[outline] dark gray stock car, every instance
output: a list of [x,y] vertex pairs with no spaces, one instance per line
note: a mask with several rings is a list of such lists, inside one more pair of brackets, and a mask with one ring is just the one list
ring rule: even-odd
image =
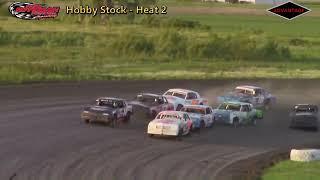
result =
[[103,97],[97,99],[95,104],[94,105],[86,106],[84,109],[81,114],[81,119],[87,123],[94,122],[103,122],[112,126],[113,127],[118,120],[122,120],[127,123],[130,119],[130,117],[133,113],[132,108],[132,106],[128,104],[125,100],[117,98]]
[[129,102],[129,104],[133,106],[133,108],[137,107],[142,108],[144,109],[147,116],[147,117],[154,118],[155,118],[158,113],[162,111],[164,111],[173,110],[174,108],[173,104],[169,103],[166,97],[160,95],[149,93],[141,93],[137,95],[134,101]]
[[318,130],[318,108],[316,105],[308,104],[298,104],[294,106],[290,114],[290,118],[291,120],[290,124],[290,128],[310,128],[316,130]]

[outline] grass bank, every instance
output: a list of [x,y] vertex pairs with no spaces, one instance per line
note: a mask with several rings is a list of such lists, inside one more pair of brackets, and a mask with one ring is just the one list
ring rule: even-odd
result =
[[295,162],[287,160],[279,163],[272,167],[266,170],[265,174],[263,175],[262,180],[303,180],[301,179],[308,180],[316,180],[320,179],[320,170],[319,172],[320,166],[320,162],[311,162],[307,163],[303,162]]
[[136,16],[134,22],[124,16],[111,16],[107,22],[99,17],[94,18],[86,17],[81,23],[78,16],[67,16],[62,12],[57,19],[40,21],[26,21],[6,16],[0,16],[0,83],[16,83],[32,81],[128,79],[202,79],[225,78],[320,78],[320,35],[318,30],[320,26],[315,17],[302,17],[294,21],[284,21],[280,18],[271,16],[221,15],[199,15],[195,14],[182,16]]

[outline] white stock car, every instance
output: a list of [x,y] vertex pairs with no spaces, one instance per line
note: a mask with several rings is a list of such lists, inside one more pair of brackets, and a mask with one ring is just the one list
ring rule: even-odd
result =
[[212,127],[214,122],[214,117],[213,110],[210,106],[204,105],[185,105],[180,111],[187,112],[190,118],[192,119],[193,123],[193,127],[194,129],[198,129],[208,127]]
[[164,93],[163,96],[165,96],[167,98],[168,102],[172,103],[174,105],[174,109],[177,111],[179,111],[183,106],[188,105],[207,105],[207,100],[201,97],[198,92],[192,91],[193,90],[181,89],[170,89]]
[[237,86],[233,91],[226,95],[218,97],[218,102],[222,103],[224,102],[233,101],[237,101],[251,103],[254,107],[259,108],[257,107],[262,107],[266,109],[269,109],[271,105],[275,104],[276,100],[276,98],[266,90],[260,87],[255,86],[251,86],[243,85],[241,86]]
[[187,113],[179,111],[162,111],[157,115],[155,119],[150,122],[149,121],[147,132],[149,136],[157,135],[174,136],[180,136],[189,134],[191,129],[193,125],[191,120]]

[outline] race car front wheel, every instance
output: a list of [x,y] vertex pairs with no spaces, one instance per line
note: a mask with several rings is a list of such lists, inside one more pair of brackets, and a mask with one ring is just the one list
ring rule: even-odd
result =
[[255,118],[253,119],[252,120],[252,125],[255,126],[257,125],[257,119]]
[[176,109],[176,111],[180,111],[182,109],[183,105],[179,104]]
[[239,119],[238,118],[234,118],[233,121],[233,127],[237,128],[239,125]]

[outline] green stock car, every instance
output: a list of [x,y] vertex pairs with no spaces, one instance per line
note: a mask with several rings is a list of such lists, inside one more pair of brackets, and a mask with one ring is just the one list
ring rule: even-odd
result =
[[263,111],[258,109],[253,108],[253,105],[249,103],[237,102],[238,101],[233,101],[231,102],[225,102],[219,105],[218,108],[214,109],[214,118],[215,122],[220,122],[233,125],[235,127],[239,126],[241,124],[249,124],[256,125],[257,121],[257,119],[262,119],[263,117]]

